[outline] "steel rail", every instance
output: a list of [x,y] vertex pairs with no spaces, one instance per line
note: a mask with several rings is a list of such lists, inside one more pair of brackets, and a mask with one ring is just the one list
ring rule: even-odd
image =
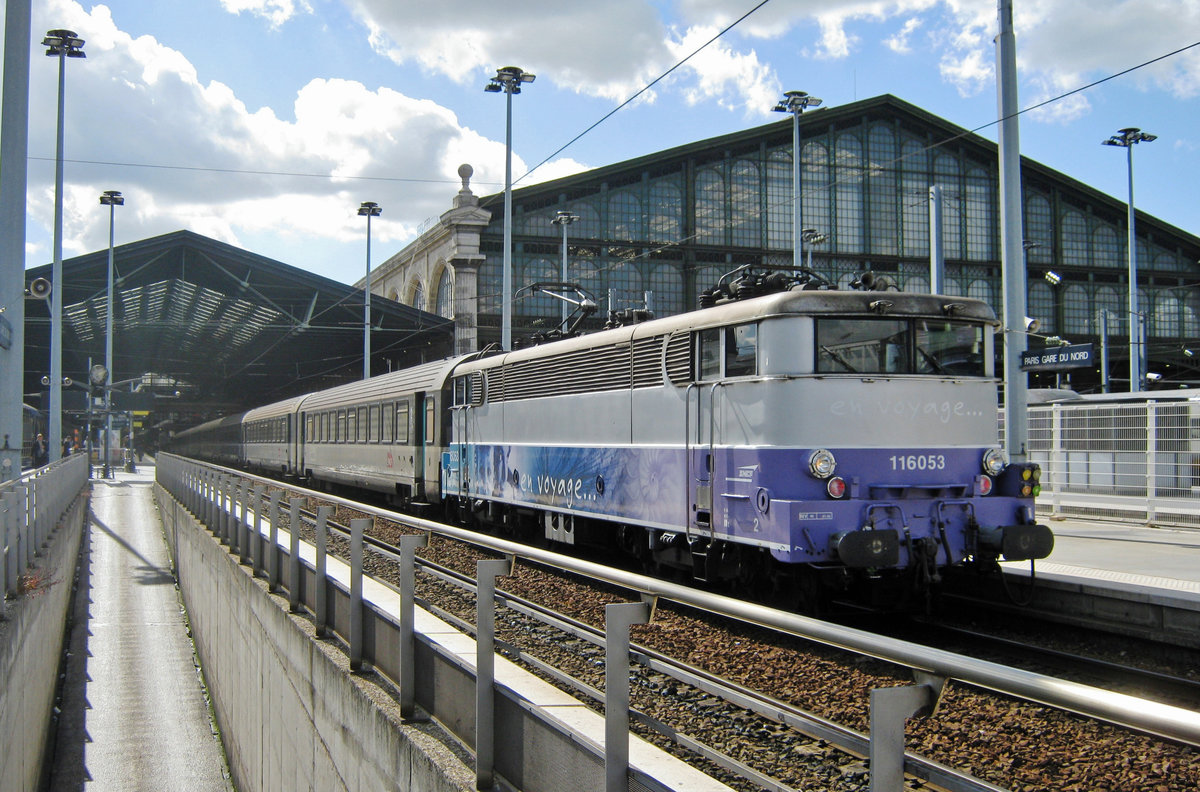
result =
[[[737,619],[907,667],[919,672],[1020,698],[1175,741],[1200,746],[1200,713],[1116,692],[1059,679],[913,643],[772,608],[571,557],[465,529],[364,504],[332,494],[288,485],[298,493],[418,530],[463,541],[505,555],[530,560],[641,593],[647,599],[672,601],[720,616]],[[209,466],[256,481],[282,486],[278,481],[219,466]]]
[[[811,739],[828,743],[832,748],[865,759],[869,754],[870,738],[867,734],[844,726],[641,645],[631,643],[631,653],[647,671],[666,676],[768,720],[784,725]],[[687,750],[772,792],[796,792],[791,788],[719,750],[686,734],[635,708],[631,712],[637,721]],[[602,630],[520,596],[498,590],[495,598],[512,611],[601,649],[605,643]],[[1000,792],[999,787],[910,751],[905,751],[905,772],[951,792]],[[604,693],[514,644],[497,638],[496,644],[514,658],[570,689],[603,705]],[[429,576],[468,592],[476,591],[473,577],[420,557],[414,560]],[[420,605],[467,634],[473,633],[474,625],[425,598],[417,598]],[[377,554],[398,560],[398,548],[369,535],[363,539]],[[351,530],[331,519],[326,523],[330,531],[348,536]],[[305,521],[315,524],[315,513],[302,511]],[[378,581],[391,588],[387,581]]]

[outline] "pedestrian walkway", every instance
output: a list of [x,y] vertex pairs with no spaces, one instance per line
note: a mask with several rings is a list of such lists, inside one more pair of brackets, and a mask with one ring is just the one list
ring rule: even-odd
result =
[[73,622],[50,788],[55,791],[226,792],[232,790],[219,740],[215,735],[153,498],[154,466],[146,464],[133,473],[118,471],[114,479],[93,479],[90,513],[81,556],[80,580],[73,611]]

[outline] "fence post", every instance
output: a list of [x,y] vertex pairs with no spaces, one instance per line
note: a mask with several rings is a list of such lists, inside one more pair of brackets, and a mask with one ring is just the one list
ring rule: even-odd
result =
[[491,789],[494,781],[494,668],[495,576],[511,574],[512,562],[507,559],[478,560],[477,567],[476,683],[476,789]]
[[326,578],[327,572],[327,558],[328,520],[333,512],[332,506],[319,506],[317,513],[315,531],[316,543],[315,585],[316,589],[314,596],[314,618],[317,637],[325,637],[328,632],[327,593],[328,583]]
[[1147,419],[1147,465],[1146,478],[1147,482],[1146,499],[1146,523],[1152,523],[1156,520],[1157,484],[1157,463],[1159,452],[1157,425],[1158,421],[1158,402],[1151,400],[1146,403]]
[[415,535],[406,535],[399,538],[401,552],[400,577],[400,614],[399,651],[400,665],[398,678],[401,717],[407,719],[413,717],[415,709],[415,621],[414,614],[416,550],[428,546],[429,536],[426,532]]
[[20,567],[18,574],[33,565],[32,538],[32,525],[30,507],[29,491],[26,486],[13,487],[17,497],[17,524]]
[[363,586],[364,535],[372,526],[373,520],[369,518],[351,519],[351,541],[350,564],[351,569],[350,594],[349,664],[352,671],[360,671],[363,664]]
[[282,490],[276,490],[270,495],[269,518],[269,544],[266,562],[267,566],[268,588],[269,592],[274,593],[278,588],[279,583],[280,559],[278,539],[279,534],[280,505],[283,494]]
[[305,499],[297,497],[290,499],[289,526],[289,546],[290,550],[288,586],[290,611],[294,613],[300,611],[300,585],[301,567],[299,553],[300,540],[299,535],[300,519],[300,508]]
[[905,722],[907,718],[928,715],[936,706],[947,680],[918,672],[914,672],[917,684],[907,686],[872,689],[870,695],[870,714],[869,718],[870,738],[869,756],[870,778],[870,792],[899,792],[903,789],[905,742]]
[[2,499],[5,507],[4,528],[6,534],[7,554],[5,561],[7,569],[6,582],[6,589],[0,591],[0,595],[10,594],[15,596],[19,577],[20,544],[19,531],[18,498],[16,492],[10,491],[4,494]]
[[605,606],[605,750],[605,792],[625,792],[628,788],[630,666],[629,661],[629,630],[632,625],[648,622],[651,608],[647,602],[632,603],[613,603]]
[[263,550],[264,546],[262,532],[262,520],[263,504],[266,487],[260,484],[255,486],[253,490],[254,508],[254,516],[251,540],[252,576],[258,576],[265,571],[265,561],[263,557]]
[[0,620],[7,617],[7,605],[6,600],[9,590],[8,579],[9,557],[11,553],[9,525],[10,521],[9,506],[9,493],[5,492],[0,498]]

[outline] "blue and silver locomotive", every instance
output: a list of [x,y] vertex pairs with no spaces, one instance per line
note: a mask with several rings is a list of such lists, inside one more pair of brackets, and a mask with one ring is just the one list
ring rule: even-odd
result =
[[[245,466],[384,492],[392,501],[440,509],[457,520],[527,538],[624,551],[651,568],[748,589],[794,592],[800,601],[863,588],[895,599],[930,588],[945,567],[1047,557],[1054,543],[1049,529],[1035,522],[1034,505],[1040,471],[1034,464],[1010,464],[998,442],[993,312],[985,303],[969,298],[895,292],[796,290],[760,296],[490,356],[473,354],[347,385],[251,412],[242,422],[252,438],[255,417],[275,422],[270,443],[242,440],[238,451]],[[179,436],[181,452],[197,446],[204,425]]]

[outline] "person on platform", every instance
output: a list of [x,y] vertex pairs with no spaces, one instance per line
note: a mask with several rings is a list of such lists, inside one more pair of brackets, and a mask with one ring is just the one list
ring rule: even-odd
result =
[[48,445],[42,433],[38,433],[32,445],[32,463],[35,468],[45,466],[49,461]]

